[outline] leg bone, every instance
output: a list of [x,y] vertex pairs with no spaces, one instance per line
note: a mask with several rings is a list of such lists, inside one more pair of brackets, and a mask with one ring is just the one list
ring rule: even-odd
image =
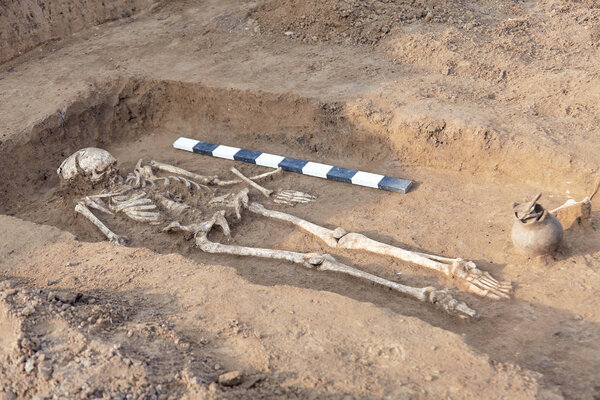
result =
[[387,280],[341,263],[328,254],[322,255],[314,253],[302,253],[290,251],[258,248],[223,244],[212,242],[207,238],[207,232],[201,231],[196,233],[196,244],[203,252],[218,254],[226,254],[242,256],[250,256],[270,259],[283,260],[298,264],[321,271],[331,271],[341,273],[369,281],[412,297],[424,302],[429,302],[439,305],[448,312],[465,318],[478,316],[476,311],[468,307],[465,303],[456,301],[447,292],[439,291],[432,287],[418,288],[408,286]]
[[512,288],[511,282],[499,282],[488,273],[480,271],[473,262],[467,262],[459,258],[455,259],[429,255],[410,251],[373,240],[361,234],[355,233],[346,233],[341,227],[334,230],[325,228],[289,214],[268,209],[257,203],[252,203],[249,207],[250,211],[263,216],[291,223],[321,239],[330,247],[348,249],[368,251],[374,253],[388,256],[425,267],[442,273],[464,284],[468,290],[481,296],[495,299],[504,298],[510,298],[509,294]]

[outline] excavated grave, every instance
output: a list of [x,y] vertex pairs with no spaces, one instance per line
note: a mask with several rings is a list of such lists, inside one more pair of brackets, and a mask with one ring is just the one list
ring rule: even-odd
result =
[[[371,190],[294,174],[285,174],[265,183],[271,189],[295,189],[318,196],[316,201],[286,210],[303,218],[333,228],[337,226],[366,234],[379,240],[413,249],[476,260],[480,267],[504,279],[527,280],[518,268],[523,261],[509,250],[507,232],[511,223],[508,199],[525,198],[535,191],[534,186],[502,177],[438,171],[405,162],[413,156],[399,154],[387,139],[351,122],[343,111],[344,105],[284,95],[210,88],[176,82],[132,79],[108,82],[98,86],[96,91],[36,125],[21,142],[3,142],[0,163],[2,174],[2,213],[71,232],[84,242],[104,241],[103,234],[73,211],[74,201],[94,188],[61,186],[55,171],[61,161],[80,148],[91,146],[104,148],[116,157],[123,173],[131,171],[138,159],[164,161],[201,174],[230,178],[229,169],[234,165],[248,175],[263,173],[266,169],[179,151],[172,148],[173,140],[182,136],[412,179],[418,183],[408,196]],[[571,318],[575,305],[565,310],[557,310],[549,306],[550,297],[542,286],[533,290],[545,299],[537,305],[529,295],[514,302],[497,302],[479,298],[457,290],[451,282],[413,266],[366,254],[338,251],[335,255],[345,262],[386,278],[415,286],[451,287],[454,294],[481,312],[483,319],[467,326],[435,308],[347,277],[313,271],[279,262],[204,254],[194,247],[188,235],[163,235],[154,227],[103,215],[104,222],[115,232],[129,236],[133,247],[145,247],[162,254],[178,253],[200,264],[232,266],[245,280],[262,285],[288,285],[333,292],[388,309],[397,314],[416,316],[436,326],[465,335],[469,344],[499,360],[519,364],[551,376],[551,382],[565,384],[572,376],[569,366],[588,362],[584,342],[575,340],[562,343],[562,349],[570,354],[559,368],[544,361],[556,356],[545,334],[557,330],[562,322]],[[242,245],[308,251],[330,252],[323,245],[288,226],[245,214],[242,220],[232,226],[234,242]],[[535,315],[537,331],[515,332],[511,326]],[[578,386],[594,380],[594,374],[590,368],[588,373],[578,375]],[[550,205],[559,205],[564,199],[556,193],[548,192]],[[597,334],[592,322],[582,330],[593,336]],[[510,348],[529,342],[516,356]],[[210,236],[216,241],[225,240],[218,232]],[[443,204],[433,198],[445,198]]]

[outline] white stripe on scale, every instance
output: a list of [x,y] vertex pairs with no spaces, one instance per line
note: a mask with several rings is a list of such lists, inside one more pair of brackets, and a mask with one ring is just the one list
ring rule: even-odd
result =
[[354,184],[378,189],[378,184],[384,177],[383,175],[366,172],[358,171],[351,179],[352,184]]
[[267,153],[262,153],[260,156],[255,159],[255,164],[261,166],[269,167],[274,168],[278,168],[279,164],[285,157],[277,155],[275,155]]
[[327,174],[334,166],[313,162],[309,162],[302,168],[302,174],[317,177],[323,178],[327,179]]
[[212,151],[212,156],[216,157],[233,160],[235,155],[239,150],[240,152],[240,148],[231,147],[229,146],[221,145],[216,148],[216,149]]
[[173,145],[175,148],[192,152],[195,145],[199,143],[199,141],[191,139],[181,137],[175,141]]

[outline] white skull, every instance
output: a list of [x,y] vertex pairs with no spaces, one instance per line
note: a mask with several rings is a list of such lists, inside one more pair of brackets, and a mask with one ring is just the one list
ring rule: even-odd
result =
[[98,183],[113,175],[118,171],[116,167],[117,160],[108,152],[102,149],[90,147],[79,150],[63,161],[57,171],[57,173],[63,181],[71,181],[79,176],[93,183]]

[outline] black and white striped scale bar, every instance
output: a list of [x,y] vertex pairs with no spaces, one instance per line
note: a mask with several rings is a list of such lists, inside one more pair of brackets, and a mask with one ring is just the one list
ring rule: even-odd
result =
[[173,146],[178,149],[225,159],[241,161],[262,166],[274,168],[281,168],[286,171],[368,187],[401,193],[407,193],[413,182],[405,179],[390,177],[372,173],[338,167],[320,163],[312,162],[239,148],[209,143],[182,137],[174,142]]

